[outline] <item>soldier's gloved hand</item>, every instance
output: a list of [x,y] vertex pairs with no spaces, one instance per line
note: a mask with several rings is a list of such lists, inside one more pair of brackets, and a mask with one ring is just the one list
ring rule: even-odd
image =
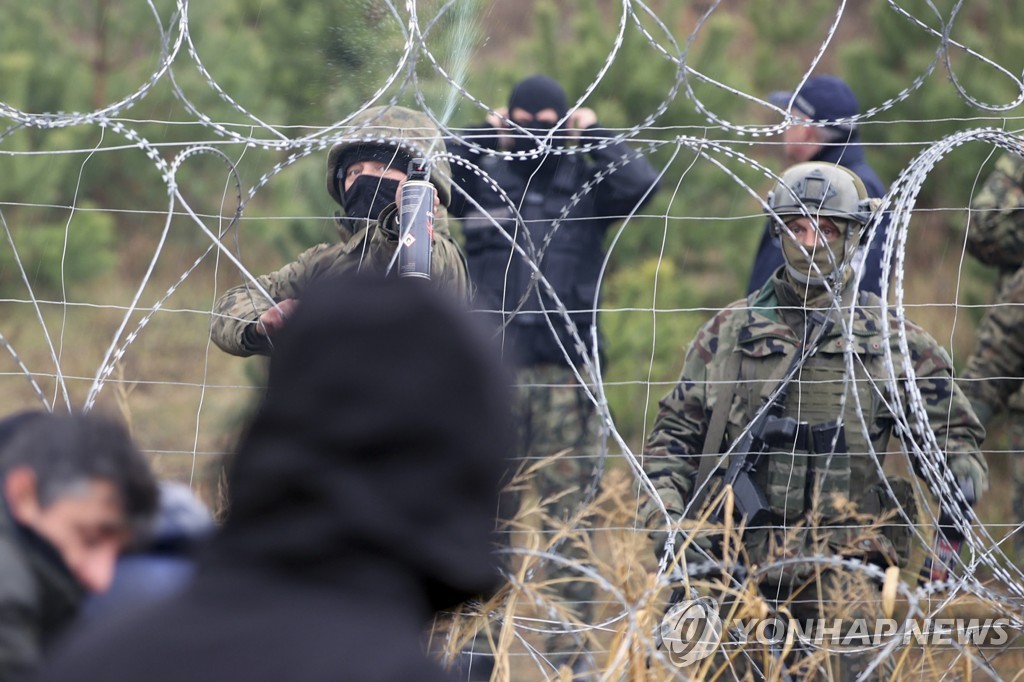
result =
[[684,531],[674,529],[673,523],[673,530],[662,529],[649,531],[648,537],[654,542],[654,553],[660,562],[663,557],[670,534],[674,534],[674,542],[672,550],[677,557],[682,549],[685,560],[689,563],[703,563],[711,559],[712,542],[708,536],[701,534],[690,534]]
[[950,471],[956,479],[970,479],[973,484],[975,497],[979,498],[983,492],[988,491],[988,471],[984,461],[968,454],[961,454],[951,459],[949,464]]
[[957,495],[955,490],[952,499],[940,499],[939,530],[947,539],[960,541],[964,538],[959,525],[966,523],[967,507],[973,505],[988,486],[987,468],[983,461],[966,454],[961,454],[948,461],[949,470],[963,496]]
[[[660,562],[665,551],[670,534],[674,534],[673,552],[677,555],[685,545],[685,557],[687,561],[703,562],[707,560],[708,553],[711,548],[711,540],[705,536],[698,536],[688,542],[687,533],[679,529],[679,523],[684,515],[685,504],[680,493],[674,489],[659,490],[661,506],[654,500],[649,500],[641,511],[649,537],[653,543],[653,552]],[[667,510],[669,518],[667,520],[661,505]]]

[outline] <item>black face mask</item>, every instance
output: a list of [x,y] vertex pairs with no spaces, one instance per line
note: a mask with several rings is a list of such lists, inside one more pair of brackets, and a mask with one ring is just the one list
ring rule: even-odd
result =
[[359,175],[354,181],[350,187],[343,193],[346,222],[355,231],[364,228],[368,222],[376,220],[382,211],[395,201],[400,180],[384,178],[372,175]]
[[[524,130],[533,137],[514,129],[510,132],[513,136],[513,152],[528,152],[539,148],[541,142],[549,134],[554,126],[538,122],[534,122],[523,126]],[[565,146],[565,130],[559,130],[550,138],[550,145],[555,148]]]

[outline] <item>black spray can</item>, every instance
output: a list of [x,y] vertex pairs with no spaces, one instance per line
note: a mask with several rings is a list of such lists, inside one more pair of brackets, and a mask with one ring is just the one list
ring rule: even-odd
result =
[[429,181],[430,167],[429,161],[422,158],[414,158],[410,163],[407,174],[408,178],[403,187],[399,218],[398,272],[400,277],[417,277],[429,279],[431,268],[431,253],[433,237],[434,209],[436,190]]

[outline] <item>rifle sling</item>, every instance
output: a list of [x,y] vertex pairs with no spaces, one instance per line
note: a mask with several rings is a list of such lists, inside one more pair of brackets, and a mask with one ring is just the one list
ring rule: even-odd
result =
[[691,508],[696,512],[700,510],[708,491],[710,479],[718,465],[722,443],[725,433],[729,412],[738,386],[742,353],[738,348],[734,348],[731,352],[726,364],[725,379],[716,389],[716,403],[709,424],[704,443],[694,488],[695,496]]
[[[695,494],[691,508],[695,513],[700,510],[708,491],[710,478],[718,466],[729,413],[741,377],[740,372],[742,353],[738,348],[733,348],[727,360],[723,380],[716,389],[716,400],[705,439],[694,488]],[[787,363],[779,363],[768,382],[773,392],[792,366]],[[808,356],[813,355],[826,334],[822,334]],[[797,358],[806,351],[802,345],[796,349]],[[806,336],[810,337],[809,329]],[[830,321],[827,328],[831,328]]]

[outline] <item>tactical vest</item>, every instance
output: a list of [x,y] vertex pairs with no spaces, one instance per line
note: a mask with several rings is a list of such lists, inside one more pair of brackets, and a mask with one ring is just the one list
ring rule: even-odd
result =
[[[752,475],[766,495],[770,507],[780,524],[791,526],[813,511],[820,524],[828,524],[830,519],[840,519],[852,509],[848,502],[856,503],[856,511],[877,517],[900,506],[914,519],[917,513],[910,482],[900,479],[889,479],[897,500],[889,494],[879,471],[895,423],[885,404],[890,403],[879,316],[860,307],[856,311],[849,342],[842,337],[842,326],[837,324],[802,367],[790,387],[784,414],[806,425],[791,444],[777,444]],[[783,322],[768,322],[774,312],[769,306],[756,311],[766,315],[756,324],[743,325],[736,346],[741,354],[738,379],[728,419],[723,450],[738,437],[767,397],[779,385],[779,367],[787,367],[800,350],[797,336]],[[893,557],[903,566],[909,558],[910,533],[901,520],[882,532],[889,544],[884,553],[895,550]],[[809,432],[815,425],[836,422],[845,426],[846,451],[835,451],[831,440],[815,445]],[[847,372],[844,348],[850,342],[854,357],[852,375]],[[850,525],[838,522],[835,533],[850,537],[857,529],[844,533],[840,530]],[[753,314],[739,310],[737,322],[753,319]],[[901,355],[893,343],[893,362],[900,367]],[[879,466],[870,454],[869,441],[879,457]],[[879,303],[873,295],[866,302]],[[752,306],[766,301],[752,299]]]
[[[870,457],[857,457],[870,453],[854,401],[859,400],[867,423],[877,432],[871,442],[882,452],[891,430],[891,423],[879,427],[880,390],[886,390],[878,339],[854,336],[855,351],[864,363],[864,368],[855,367],[854,379],[848,381],[841,337],[829,338],[803,366],[791,386],[784,414],[808,426],[789,447],[769,454],[767,465],[760,466],[754,479],[763,486],[773,511],[784,521],[793,521],[818,502],[826,515],[832,515],[843,500],[833,496],[849,499],[852,491],[862,491],[880,480]],[[740,346],[739,402],[734,402],[735,418],[731,418],[727,433],[730,438],[738,436],[743,424],[748,423],[778,381],[772,381],[778,366],[786,366],[799,351],[794,338],[787,343],[779,339],[754,336]],[[845,429],[846,452],[836,452],[827,444],[814,447],[810,432],[811,428],[832,422],[851,427]],[[870,381],[863,368],[874,375]],[[851,454],[857,465],[851,468]]]
[[476,198],[485,211],[471,210],[463,219],[468,269],[476,290],[476,309],[494,314],[495,327],[504,325],[505,345],[519,366],[553,363],[564,364],[564,356],[548,325],[549,321],[575,364],[581,355],[553,298],[537,284],[537,278],[529,260],[513,249],[510,241],[494,224],[500,225],[533,259],[568,312],[577,332],[589,350],[593,312],[597,302],[598,281],[604,256],[603,237],[613,217],[595,215],[595,193],[582,194],[573,206],[570,200],[586,181],[586,163],[576,156],[564,156],[549,179],[529,178],[511,170],[512,163],[495,158],[485,159],[481,166],[507,195],[512,205],[505,204],[495,191]]

